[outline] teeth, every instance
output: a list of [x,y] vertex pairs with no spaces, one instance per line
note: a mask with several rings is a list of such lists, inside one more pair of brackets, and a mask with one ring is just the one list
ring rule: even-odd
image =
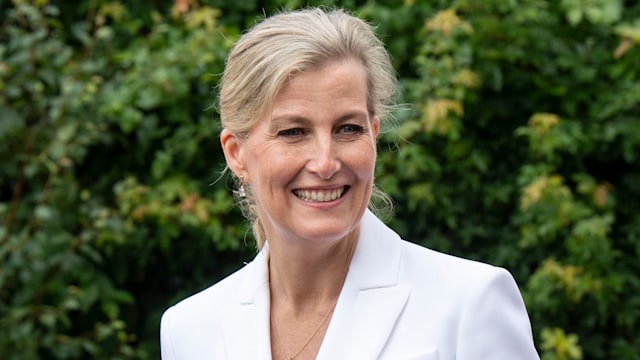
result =
[[344,187],[332,190],[295,190],[294,193],[296,196],[305,201],[316,202],[327,202],[335,200],[341,197],[344,192]]

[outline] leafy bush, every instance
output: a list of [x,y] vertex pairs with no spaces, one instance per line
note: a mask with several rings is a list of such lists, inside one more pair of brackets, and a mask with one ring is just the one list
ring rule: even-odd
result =
[[[298,1],[175,1],[172,6],[155,9],[152,3],[96,1],[60,2],[15,0],[0,7],[4,19],[0,29],[0,313],[0,356],[7,359],[158,358],[158,321],[164,308],[240,267],[255,251],[250,235],[230,197],[217,135],[219,128],[215,104],[215,86],[234,38],[264,13],[305,5]],[[353,0],[339,3],[373,23],[391,51],[402,85],[401,103],[407,104],[381,138],[376,182],[398,202],[391,225],[406,238],[443,251],[508,267],[521,285],[534,327],[536,342],[543,359],[638,359],[640,311],[640,160],[640,5],[627,1],[551,1],[459,0],[415,2]],[[314,5],[333,5],[336,1],[314,1]]]
[[[75,23],[69,29],[61,28],[56,7],[16,3],[3,26],[2,73],[1,187],[3,224],[0,230],[0,299],[0,353],[17,358],[138,358],[157,351],[157,327],[161,309],[171,302],[236,267],[249,251],[241,247],[245,231],[223,186],[213,189],[208,184],[216,178],[222,158],[217,150],[215,120],[205,108],[211,105],[211,87],[220,71],[229,43],[217,29],[215,9],[203,8],[173,22],[156,15],[145,36],[137,37],[140,27],[128,17],[126,8],[107,2],[90,22]],[[129,41],[121,45],[117,38],[129,36]]]

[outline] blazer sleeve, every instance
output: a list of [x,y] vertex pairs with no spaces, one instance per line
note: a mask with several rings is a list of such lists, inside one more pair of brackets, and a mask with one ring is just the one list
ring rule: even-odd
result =
[[162,316],[160,327],[161,360],[200,360],[204,358],[211,359],[224,359],[228,358],[224,344],[223,336],[217,319],[208,308],[216,308],[216,303],[210,301],[205,297],[192,297],[167,309]]
[[538,360],[539,356],[534,346],[530,323],[523,300],[515,281],[509,272],[504,269],[493,267],[491,272],[480,281],[475,282],[474,288],[470,291],[461,316],[456,353],[456,360],[473,360],[477,359],[490,360]]
[[171,324],[172,308],[169,308],[163,315],[161,319],[160,334],[161,356],[162,360],[173,360],[175,359],[172,341],[171,330]]

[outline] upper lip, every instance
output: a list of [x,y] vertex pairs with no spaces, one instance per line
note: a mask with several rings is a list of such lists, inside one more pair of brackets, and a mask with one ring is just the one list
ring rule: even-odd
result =
[[342,184],[344,185],[328,185],[312,186],[298,187],[293,189],[293,191],[323,191],[334,190],[342,188],[347,188],[350,186]]

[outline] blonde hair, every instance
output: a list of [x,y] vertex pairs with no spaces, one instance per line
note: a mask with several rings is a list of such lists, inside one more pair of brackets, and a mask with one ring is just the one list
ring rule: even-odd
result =
[[[382,121],[388,117],[396,91],[396,76],[388,53],[372,27],[364,21],[340,9],[326,10],[319,8],[309,8],[295,11],[279,13],[265,19],[241,36],[229,54],[220,84],[220,113],[222,126],[239,137],[245,137],[261,115],[268,114],[277,94],[290,77],[296,73],[318,69],[332,62],[348,59],[356,59],[364,65],[368,79],[368,109],[372,116],[378,116]],[[260,249],[265,241],[264,229],[260,220],[249,184],[244,184],[246,196],[238,199],[243,213],[252,224],[254,235]],[[374,187],[369,208],[376,208],[375,204],[390,208],[392,203],[389,197]]]

